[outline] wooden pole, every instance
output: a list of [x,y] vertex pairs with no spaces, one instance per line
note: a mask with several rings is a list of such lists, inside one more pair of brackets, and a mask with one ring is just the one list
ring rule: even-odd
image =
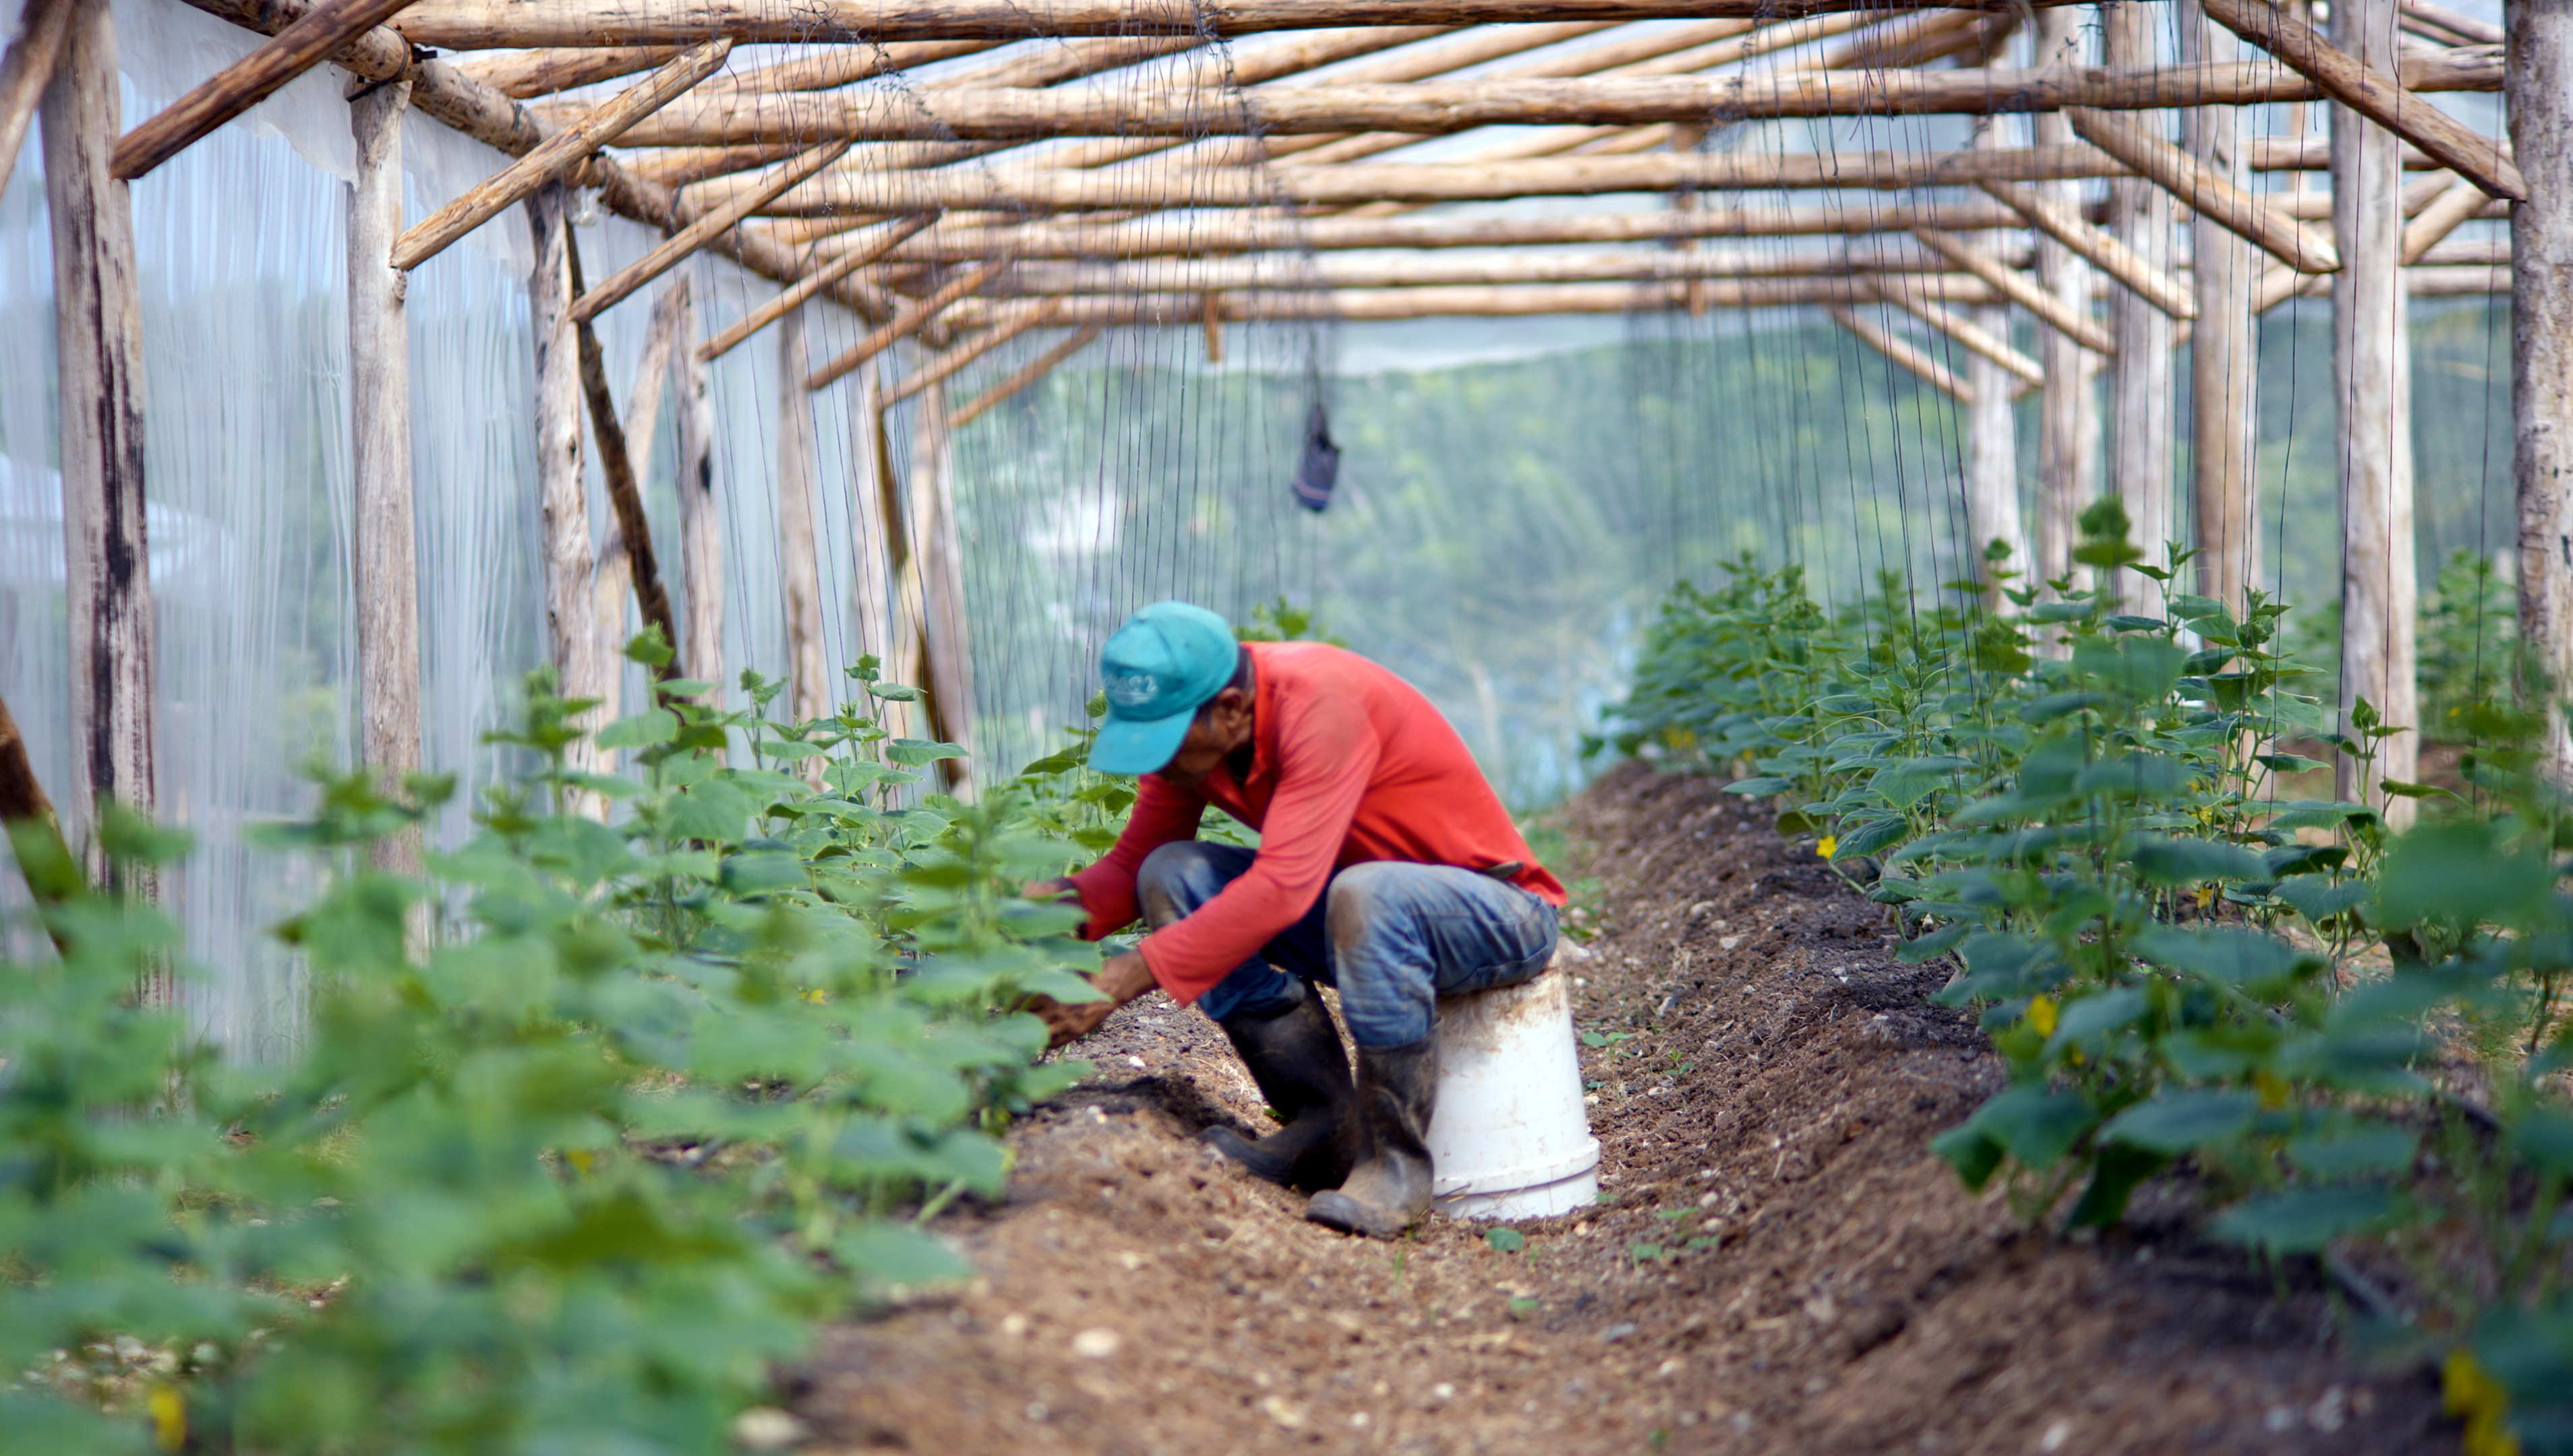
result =
[[[2250,297],[2261,266],[2246,233],[2201,208],[2191,215],[2192,283],[2197,315],[2191,339],[2192,519],[2199,590],[2238,613],[2245,610],[2245,590],[2259,585],[2257,328]],[[2240,122],[2235,108],[2199,105],[2184,112],[2191,161],[2210,191],[2240,192],[2247,178],[2240,147]],[[2196,0],[2180,0],[2176,12],[2184,58],[2207,61],[2230,60],[2238,47],[2232,34],[2208,21]]]
[[2420,263],[2458,227],[2480,215],[2486,201],[2485,195],[2470,182],[2458,179],[2405,224],[2402,236],[2402,264],[2407,267]]
[[[2330,99],[2392,132],[2495,197],[2516,201],[2526,199],[2527,191],[2517,169],[2496,139],[2483,137],[2408,92],[2424,88],[2401,64],[2411,59],[2388,49],[2360,54],[2319,37],[2302,17],[2255,0],[2203,0],[2206,13],[2309,79]],[[2335,38],[2347,35],[2336,10],[2331,23]]]
[[[2041,364],[2047,379],[2041,409],[2034,556],[2038,574],[2045,580],[2066,579],[2076,570],[2071,557],[2079,515],[2100,493],[2098,375],[2101,357],[2114,352],[2114,340],[2092,317],[2093,273],[2087,259],[2049,231],[2037,231],[2037,281],[2059,312],[2090,331],[2087,339],[2060,325],[2045,332],[2040,340]],[[2036,48],[2040,64],[2078,64],[2082,59],[2082,30],[2078,13],[2053,8],[2037,15]],[[2079,218],[2079,182],[2040,183],[2035,195],[2051,216]],[[2041,147],[2066,146],[2075,141],[2070,123],[2059,112],[2034,118],[2034,142]]]
[[[144,344],[129,186],[113,177],[109,159],[119,131],[120,86],[116,36],[108,5],[81,4],[42,104],[42,138],[55,285],[71,708],[76,813],[110,798],[148,814],[156,810],[155,626],[146,515]],[[145,989],[148,998],[166,1004],[173,992],[166,974]],[[158,890],[149,877],[135,877],[123,887],[148,899]],[[93,849],[91,880],[109,885],[108,867]]]
[[689,343],[699,330],[692,290],[681,297],[674,326],[678,438],[678,475],[683,583],[687,608],[686,637],[680,658],[699,679],[717,684],[709,699],[721,702],[724,667],[723,642],[724,590],[722,516],[715,499],[712,443],[714,420],[706,369]]
[[884,255],[896,245],[928,228],[937,218],[933,213],[896,221],[840,253],[837,257],[792,282],[781,294],[753,310],[730,328],[696,349],[695,357],[702,364],[712,362],[776,320],[795,310],[833,284]]
[[[2041,365],[2010,345],[2010,313],[2000,299],[1961,316],[1934,305],[1907,305],[1911,311],[1941,327],[1970,349],[1968,383],[1974,397],[1966,412],[1965,504],[1969,556],[1962,575],[1988,581],[1982,554],[1996,544],[2008,549],[2007,567],[2025,575],[2030,568],[2029,547],[2020,504],[2014,374],[2034,385],[2044,383]],[[1998,150],[2003,144],[2003,122],[1995,118],[1976,140],[1977,150]],[[1932,315],[1947,315],[1944,325]]]
[[798,722],[820,717],[831,711],[829,669],[824,648],[815,505],[815,417],[805,379],[808,366],[805,314],[798,309],[783,316],[779,331],[778,431],[775,519],[788,652],[793,678],[790,706]]
[[[2228,148],[2223,172],[2210,169],[2177,147],[2117,115],[2085,108],[2067,108],[2067,116],[2077,133],[2170,192],[2197,217],[2233,232],[2290,266],[2308,273],[2329,273],[2339,266],[2331,244],[2283,213],[2269,209],[2240,185],[2238,160]],[[2203,105],[2189,108],[2189,112],[2217,111],[2229,116],[2235,108]]]
[[699,217],[634,262],[577,299],[571,311],[576,322],[584,323],[627,297],[744,220],[756,208],[821,170],[850,150],[849,142],[832,142],[816,148],[781,167],[730,202]]
[[[637,606],[645,623],[659,627],[675,658],[661,676],[676,675],[679,634],[659,572],[633,459],[606,374],[602,348],[591,325],[573,318],[581,387],[600,454],[605,491],[614,514],[618,547],[635,592]],[[621,600],[602,626],[609,635],[600,645],[609,671],[621,676],[620,658],[623,615]],[[569,281],[576,298],[583,290],[583,278],[576,239],[566,235],[565,252]]]
[[[913,466],[907,514],[913,523],[925,612],[931,721],[948,740],[971,748],[975,693],[972,652],[959,533],[950,476],[952,435],[945,407],[943,384],[924,389],[912,425]],[[950,760],[946,771],[951,792],[970,793],[971,779],[965,763]]]
[[[583,392],[576,326],[568,318],[572,296],[568,240],[571,189],[559,182],[546,182],[527,195],[525,206],[535,258],[529,291],[536,390],[536,474],[542,526],[549,651],[564,698],[604,701],[608,692],[609,662],[601,657],[590,591],[596,569],[582,467]],[[602,768],[601,755],[585,738],[568,755],[571,765],[588,772]],[[590,795],[571,800],[577,811],[596,815],[604,807]],[[594,714],[584,712],[574,722],[596,727]]]
[[[394,82],[368,90],[351,103],[357,175],[351,194],[349,236],[349,328],[355,530],[354,554],[360,667],[361,757],[388,790],[423,767],[420,610],[412,445],[406,277],[389,263],[402,223],[401,130],[410,102],[410,82]],[[420,870],[420,836],[414,831],[377,842],[377,866],[408,875]]]
[[[949,414],[942,413],[945,431],[955,431],[1040,379],[1064,362],[1088,347],[1101,336],[1102,327],[1095,324],[1086,326],[1048,352]],[[924,418],[930,406],[923,404]]]
[[[1973,358],[1989,363],[2031,384],[2042,384],[2044,376],[2039,364],[2012,346],[2005,337],[2008,316],[2004,315],[1997,325],[1983,316],[1988,303],[1970,317],[1918,297],[1908,289],[1884,288],[1877,291],[1881,300],[1904,310],[1965,348]],[[1979,394],[1987,387],[1970,365],[1969,388]],[[2007,394],[2014,386],[1996,380],[1994,385]]]
[[[2418,712],[2414,644],[2417,586],[2415,570],[2407,311],[2399,270],[2402,226],[2399,138],[2346,106],[2331,110],[2333,229],[2347,265],[2333,280],[2333,361],[2339,399],[2343,566],[2340,701],[2343,732],[2353,732],[2350,715],[2360,698],[2373,705],[2385,724],[2408,730],[2378,743],[2377,778],[2416,779]],[[2332,9],[2332,41],[2362,66],[2384,67],[2397,46],[2395,0],[2339,0]],[[2342,755],[2336,774],[2337,793],[2353,801],[2360,797],[2354,761]],[[2411,800],[2397,799],[2385,805],[2387,822],[2398,827],[2410,818]],[[2206,0],[2211,14],[2223,0]]]
[[911,397],[929,384],[942,381],[1021,335],[1051,323],[1064,306],[1058,299],[1033,305],[923,363],[890,389],[880,391],[876,407],[881,408]]
[[69,37],[75,0],[29,0],[22,13],[20,34],[0,56],[0,193],[4,195],[29,128],[56,69]]
[[814,391],[827,386],[903,339],[911,336],[950,305],[984,287],[1008,267],[1006,261],[996,261],[962,273],[925,298],[906,304],[892,320],[880,327],[804,380],[805,387]]
[[[669,108],[624,130],[626,146],[713,146],[848,139],[881,142],[1017,142],[1075,136],[1196,138],[1216,134],[1278,136],[1379,133],[1432,136],[1491,126],[1627,127],[1703,121],[1712,115],[1750,120],[1936,114],[1978,115],[2073,106],[2120,110],[2163,110],[2201,95],[2233,105],[2304,100],[2326,94],[2321,86],[2261,62],[2215,67],[1801,71],[1721,76],[1550,77],[1530,79],[1263,87],[1255,105],[1240,104],[1231,92],[1195,87],[940,90],[929,102],[892,90],[728,96]],[[2442,52],[2410,58],[2404,73],[2418,90],[2498,90],[2499,58],[2480,52]]]
[[[1887,273],[1946,274],[1943,256],[1903,246],[1898,238],[1885,245],[1796,252],[1755,248],[1675,252],[1524,252],[1477,255],[1440,254],[1367,256],[1279,254],[1141,264],[1024,264],[1012,268],[999,289],[1024,295],[1217,294],[1240,290],[1419,287],[1709,279],[1827,278]],[[2002,290],[1978,287],[1976,293],[2008,298]]]
[[2549,721],[2548,764],[2557,783],[2573,782],[2573,739],[2564,720],[2563,689],[2573,682],[2573,0],[2523,0],[2508,7],[2511,141],[2531,198],[2514,209],[2511,222],[2513,464],[2517,520],[2518,631],[2541,681],[2523,687],[2523,701],[2542,704]]
[[[2023,307],[2058,334],[2086,349],[2105,355],[2114,352],[2114,339],[2089,316],[2086,298],[2079,307],[1961,237],[1936,229],[1918,228],[1913,235],[1937,254],[1993,287],[2002,296]],[[2048,241],[2047,245],[2060,249],[2062,245]]]
[[[2111,488],[2124,503],[2146,563],[2160,565],[2166,544],[2175,538],[2172,455],[2174,417],[2171,314],[2130,292],[2113,298],[2112,311],[2118,350],[2112,364]],[[2171,243],[2175,222],[2170,194],[2143,177],[2113,182],[2112,213],[2117,241],[2144,268],[2166,279],[2171,269]],[[2155,61],[2152,45],[2155,16],[2143,5],[2128,3],[2106,8],[2105,58],[2110,67],[2151,67]],[[2193,299],[2186,316],[2195,316]]]
[[114,152],[114,174],[122,180],[136,180],[292,82],[357,37],[373,29],[410,4],[413,0],[322,0],[305,15],[248,56],[223,69],[123,138]]
[[1976,397],[1973,390],[1946,365],[1912,345],[1844,307],[1826,307],[1826,313],[1856,337],[1889,360],[1962,403],[1971,407]]
[[730,52],[731,41],[719,39],[699,45],[586,114],[580,122],[548,137],[502,171],[447,203],[402,237],[395,252],[395,264],[408,272],[541,186],[560,177],[595,150],[614,141],[638,122],[718,69]]
[[[895,594],[898,564],[906,549],[900,531],[899,482],[893,470],[885,411],[891,399],[879,387],[876,369],[857,370],[851,407],[851,456],[854,472],[851,501],[854,616],[859,652],[875,654],[889,675],[898,657],[897,636],[900,605]],[[879,703],[879,714],[890,718],[899,704]],[[920,388],[938,381],[928,378]]]
[[681,48],[671,46],[611,48],[562,48],[522,51],[455,61],[457,71],[513,99],[528,100],[654,69],[677,57]]

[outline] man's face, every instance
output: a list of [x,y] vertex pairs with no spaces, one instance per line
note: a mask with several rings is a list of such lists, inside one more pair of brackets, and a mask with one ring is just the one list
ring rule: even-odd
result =
[[1252,696],[1239,688],[1227,687],[1195,717],[1184,740],[1169,763],[1159,772],[1164,779],[1176,786],[1193,790],[1200,788],[1215,768],[1251,741],[1254,729]]

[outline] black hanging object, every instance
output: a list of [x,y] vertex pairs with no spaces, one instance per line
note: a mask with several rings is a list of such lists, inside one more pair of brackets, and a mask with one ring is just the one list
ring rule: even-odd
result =
[[1326,411],[1318,399],[1310,408],[1304,445],[1291,487],[1296,503],[1317,514],[1328,506],[1335,483],[1340,450],[1330,436]]

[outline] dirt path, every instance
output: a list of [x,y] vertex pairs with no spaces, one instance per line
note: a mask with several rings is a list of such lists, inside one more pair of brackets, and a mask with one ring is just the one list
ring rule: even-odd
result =
[[1942,975],[1892,962],[1880,912],[1708,784],[1626,768],[1590,791],[1564,819],[1603,886],[1576,1002],[1581,1027],[1613,1040],[1583,1053],[1608,1199],[1598,1209],[1526,1226],[1523,1252],[1496,1252],[1477,1229],[1439,1219],[1394,1245],[1345,1238],[1299,1220],[1300,1199],[1235,1172],[1190,1139],[1213,1120],[1259,1126],[1259,1099],[1214,1026],[1156,997],[1131,1008],[1087,1048],[1101,1075],[1031,1118],[1013,1138],[1019,1166],[1004,1204],[950,1213],[940,1226],[984,1271],[972,1287],[832,1332],[797,1403],[819,1449],[1075,1453],[1824,1451],[2454,1451],[2426,1379],[2369,1371],[2334,1346],[2329,1299],[2304,1270],[2271,1275],[2193,1236],[2184,1187],[2147,1188],[2128,1228],[2080,1243],[2027,1233],[1999,1201],[1969,1196],[1925,1145],[2000,1084],[2001,1071],[1965,1017],[1926,1005]]

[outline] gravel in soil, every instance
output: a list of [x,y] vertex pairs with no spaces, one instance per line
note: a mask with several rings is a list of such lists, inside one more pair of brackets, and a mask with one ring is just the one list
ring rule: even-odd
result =
[[1945,973],[1895,963],[1883,912],[1710,783],[1627,766],[1595,786],[1560,817],[1598,889],[1584,915],[1597,930],[1575,986],[1593,1127],[1603,1144],[1601,1206],[1520,1226],[1525,1246],[1505,1253],[1478,1227],[1437,1218],[1397,1243],[1348,1238],[1300,1220],[1301,1198],[1245,1176],[1193,1140],[1210,1123],[1265,1126],[1259,1098],[1218,1028],[1156,995],[1124,1011],[1082,1049],[1099,1075],[1022,1122],[1006,1198],[949,1212],[936,1225],[981,1271],[972,1283],[830,1331],[796,1387],[814,1449],[981,1453],[1844,1451],[2091,1452],[2454,1450],[2458,1438],[2425,1375],[2368,1368],[2337,1346],[2332,1296],[2306,1264],[2271,1270],[2203,1239],[2184,1183],[2149,1184],[2124,1228],[2088,1241],[2030,1231],[1998,1197],[1969,1195],[1926,1143],[2002,1085],[2003,1072],[1966,1016],[1928,1005]]

